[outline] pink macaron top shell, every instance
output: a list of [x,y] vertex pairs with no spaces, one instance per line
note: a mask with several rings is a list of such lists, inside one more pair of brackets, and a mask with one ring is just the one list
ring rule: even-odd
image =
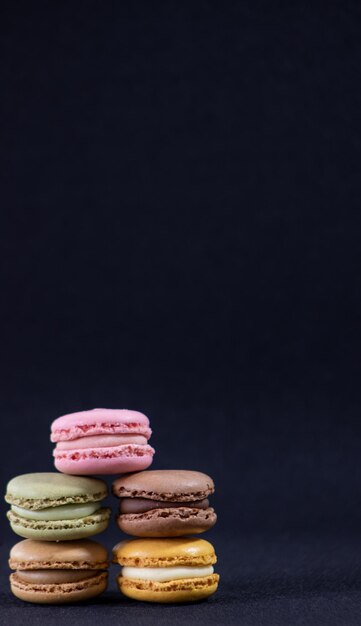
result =
[[143,435],[148,439],[151,435],[151,431],[148,418],[143,414],[137,411],[126,410],[102,409],[94,409],[92,410],[79,412],[65,415],[58,418],[52,423],[51,430],[51,442],[69,441],[80,438],[98,435],[132,434]]

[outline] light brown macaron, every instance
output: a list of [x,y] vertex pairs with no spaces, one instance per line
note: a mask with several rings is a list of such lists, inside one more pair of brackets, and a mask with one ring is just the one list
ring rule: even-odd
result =
[[213,570],[213,564],[217,561],[213,546],[207,541],[196,538],[156,538],[126,540],[118,544],[113,548],[113,561],[123,566],[122,571],[117,580],[120,591],[126,596],[136,600],[163,603],[183,603],[206,599],[217,590],[219,577]]
[[49,542],[27,539],[16,544],[10,552],[9,565],[15,572],[10,575],[11,592],[18,598],[27,602],[48,604],[69,603],[90,599],[102,593],[107,588],[108,574],[107,569],[109,562],[107,551],[102,545],[94,541],[88,540]]
[[201,533],[207,531],[216,523],[217,517],[214,509],[210,507],[208,498],[214,491],[214,482],[208,475],[197,471],[179,470],[152,470],[122,476],[114,481],[112,487],[113,494],[120,498],[119,512],[117,523],[120,529],[127,534],[140,537],[175,537]]

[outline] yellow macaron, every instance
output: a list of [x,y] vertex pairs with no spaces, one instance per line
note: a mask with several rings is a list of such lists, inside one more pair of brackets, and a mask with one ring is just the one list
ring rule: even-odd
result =
[[212,545],[203,539],[189,538],[149,538],[127,540],[116,545],[113,550],[113,561],[122,565],[122,571],[117,580],[121,593],[133,599],[151,602],[169,603],[188,602],[205,599],[214,593],[217,589],[219,577],[213,570],[213,565],[217,559]]

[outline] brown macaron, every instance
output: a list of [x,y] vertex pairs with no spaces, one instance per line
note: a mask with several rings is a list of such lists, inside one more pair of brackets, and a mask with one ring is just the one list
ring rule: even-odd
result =
[[119,513],[117,520],[119,528],[127,534],[140,537],[175,537],[205,532],[216,523],[217,517],[213,509],[209,505],[208,496],[214,492],[214,484],[212,479],[202,472],[183,470],[151,470],[122,476],[113,482],[112,490],[114,495],[120,498]]
[[108,577],[107,569],[109,562],[107,551],[103,546],[96,542],[88,540],[49,542],[27,539],[16,544],[10,552],[9,564],[10,568],[16,571],[10,575],[11,592],[20,599],[28,602],[49,604],[68,603],[87,600],[100,594],[106,589]]

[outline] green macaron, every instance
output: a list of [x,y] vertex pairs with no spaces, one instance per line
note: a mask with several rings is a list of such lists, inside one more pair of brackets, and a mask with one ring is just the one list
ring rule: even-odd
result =
[[85,538],[99,533],[106,529],[111,512],[109,508],[102,508],[100,502],[109,494],[106,484],[99,479],[61,474],[55,473],[36,473],[19,475],[8,482],[5,500],[12,505],[7,514],[11,527],[15,533],[24,538],[47,541],[73,540]]

